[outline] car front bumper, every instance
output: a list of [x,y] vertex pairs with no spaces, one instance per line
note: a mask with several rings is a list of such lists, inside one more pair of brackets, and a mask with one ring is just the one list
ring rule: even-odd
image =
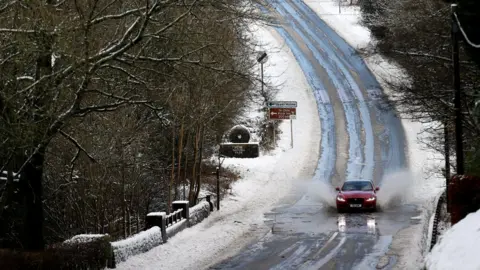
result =
[[362,202],[350,202],[346,201],[344,202],[337,200],[336,205],[337,205],[337,209],[342,210],[375,210],[376,208],[376,200],[371,201],[367,201],[365,200]]

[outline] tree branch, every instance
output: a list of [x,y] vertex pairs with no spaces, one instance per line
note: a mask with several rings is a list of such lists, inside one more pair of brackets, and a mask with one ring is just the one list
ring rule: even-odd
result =
[[[452,60],[451,58],[440,56],[430,54],[426,53],[409,52],[405,52],[396,50],[392,50],[393,53],[417,57],[420,57],[431,58],[448,62],[451,62]],[[474,63],[472,62],[465,61],[461,61],[459,62],[463,64],[474,65]]]
[[64,130],[59,130],[60,133],[67,139],[76,146],[78,150],[84,152],[90,160],[94,163],[96,163],[95,157],[94,159],[80,144],[77,140],[68,134],[63,131]]

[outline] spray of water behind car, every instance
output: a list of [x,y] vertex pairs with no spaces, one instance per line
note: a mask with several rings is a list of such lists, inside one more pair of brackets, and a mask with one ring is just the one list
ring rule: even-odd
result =
[[383,178],[378,185],[380,187],[380,191],[377,194],[377,203],[380,209],[384,210],[398,206],[407,203],[411,199],[413,194],[415,181],[414,175],[411,171],[407,170],[401,170],[385,174]]

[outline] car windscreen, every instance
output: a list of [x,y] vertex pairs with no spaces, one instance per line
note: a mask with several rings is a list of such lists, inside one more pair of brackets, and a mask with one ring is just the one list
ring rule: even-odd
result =
[[372,191],[373,189],[373,187],[371,183],[366,181],[348,181],[346,182],[345,182],[342,188],[342,191]]

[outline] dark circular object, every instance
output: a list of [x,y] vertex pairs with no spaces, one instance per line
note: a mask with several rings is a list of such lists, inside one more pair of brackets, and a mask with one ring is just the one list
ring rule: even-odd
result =
[[243,126],[235,126],[230,130],[228,138],[231,143],[248,143],[250,139],[250,133],[247,128],[246,128]]

